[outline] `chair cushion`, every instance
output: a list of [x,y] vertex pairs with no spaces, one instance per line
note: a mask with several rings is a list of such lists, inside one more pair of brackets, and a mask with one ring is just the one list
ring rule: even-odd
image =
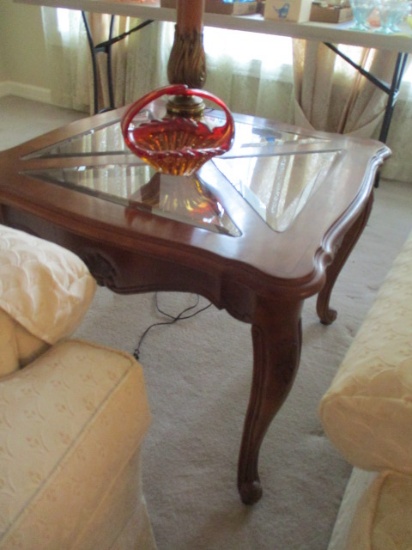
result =
[[332,534],[326,550],[346,550],[348,538],[350,532],[354,517],[357,512],[357,505],[360,499],[368,488],[378,476],[378,472],[370,472],[354,467],[347,484],[340,504],[338,513],[333,528]]
[[0,309],[0,378],[29,363],[51,346],[30,333],[7,313]]
[[384,471],[374,480],[358,502],[347,543],[346,550],[410,550],[412,538],[412,477],[392,472]]
[[[130,355],[85,342],[73,340],[58,343],[28,366],[0,380],[0,550],[51,550],[78,549],[77,542],[87,530],[90,521],[95,520],[93,532],[98,539],[103,528],[107,534],[104,544],[89,547],[109,550],[130,516],[119,518],[107,502],[107,496],[140,445],[150,420],[142,369]],[[107,530],[107,515],[100,510],[103,502],[113,516]],[[134,509],[122,511],[132,516]],[[103,517],[101,526],[97,520]]]
[[365,470],[393,469],[408,474],[412,474],[412,440],[411,436],[412,422],[412,238],[410,237],[395,261],[392,268],[340,367],[330,387],[322,399],[320,405],[320,417],[327,435],[350,463]]
[[79,324],[90,304],[96,288],[96,283],[81,259],[69,251],[57,245],[27,234],[23,232],[0,225],[0,308],[7,313],[30,333],[48,344],[53,344],[62,338],[71,334]]

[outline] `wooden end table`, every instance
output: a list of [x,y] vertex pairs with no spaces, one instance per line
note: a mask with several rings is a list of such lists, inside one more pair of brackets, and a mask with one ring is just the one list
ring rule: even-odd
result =
[[322,323],[330,324],[337,314],[329,308],[330,295],[337,276],[365,226],[371,207],[376,170],[391,151],[379,142],[305,130],[253,117],[237,116],[235,144],[229,153],[206,164],[193,181],[169,181],[168,177],[160,176],[125,149],[118,122],[125,110],[119,109],[78,121],[0,154],[0,221],[65,246],[84,260],[99,283],[120,294],[154,291],[176,291],[198,293],[239,320],[251,324],[253,344],[253,379],[238,462],[238,487],[243,503],[254,504],[263,494],[258,472],[259,450],[268,427],[290,391],[299,363],[301,348],[301,312],[304,299],[318,293],[317,311]]

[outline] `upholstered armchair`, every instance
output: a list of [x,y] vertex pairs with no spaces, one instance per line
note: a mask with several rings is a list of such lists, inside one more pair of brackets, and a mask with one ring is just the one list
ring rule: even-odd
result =
[[131,355],[88,342],[69,339],[69,335],[80,323],[93,298],[96,284],[82,261],[67,250],[24,233],[0,226],[0,550],[105,550],[154,549],[155,545],[141,487],[140,470],[140,448],[150,420],[142,368]]

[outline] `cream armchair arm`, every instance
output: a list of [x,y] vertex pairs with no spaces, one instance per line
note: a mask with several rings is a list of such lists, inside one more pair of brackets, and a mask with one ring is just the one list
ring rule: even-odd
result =
[[155,545],[141,488],[140,471],[140,448],[150,420],[142,368],[130,355],[90,343],[74,340],[64,341],[80,323],[93,298],[96,284],[82,260],[63,248],[32,236],[0,225],[0,550],[152,550]]
[[111,549],[121,537],[130,542],[120,544],[119,548],[155,548],[141,488],[139,462],[140,445],[149,425],[150,417],[142,370],[139,364],[127,354],[81,341],[69,341],[57,344],[28,366],[0,379],[0,550]]

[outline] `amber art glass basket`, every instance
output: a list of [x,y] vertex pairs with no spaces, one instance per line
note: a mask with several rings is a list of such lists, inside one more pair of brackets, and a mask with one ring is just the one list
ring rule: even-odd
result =
[[[126,144],[131,151],[154,167],[159,172],[179,176],[189,176],[198,170],[207,161],[213,157],[224,154],[231,148],[234,137],[234,121],[231,113],[223,101],[206,91],[190,88],[186,85],[176,84],[157,89],[145,95],[130,106],[123,116],[121,123],[122,133]],[[166,114],[161,118],[156,116],[155,110],[149,110],[149,105],[164,96],[174,96],[180,99],[195,98],[209,101],[224,112],[225,120],[204,116],[191,116],[165,110]],[[216,120],[223,124],[216,125]]]

